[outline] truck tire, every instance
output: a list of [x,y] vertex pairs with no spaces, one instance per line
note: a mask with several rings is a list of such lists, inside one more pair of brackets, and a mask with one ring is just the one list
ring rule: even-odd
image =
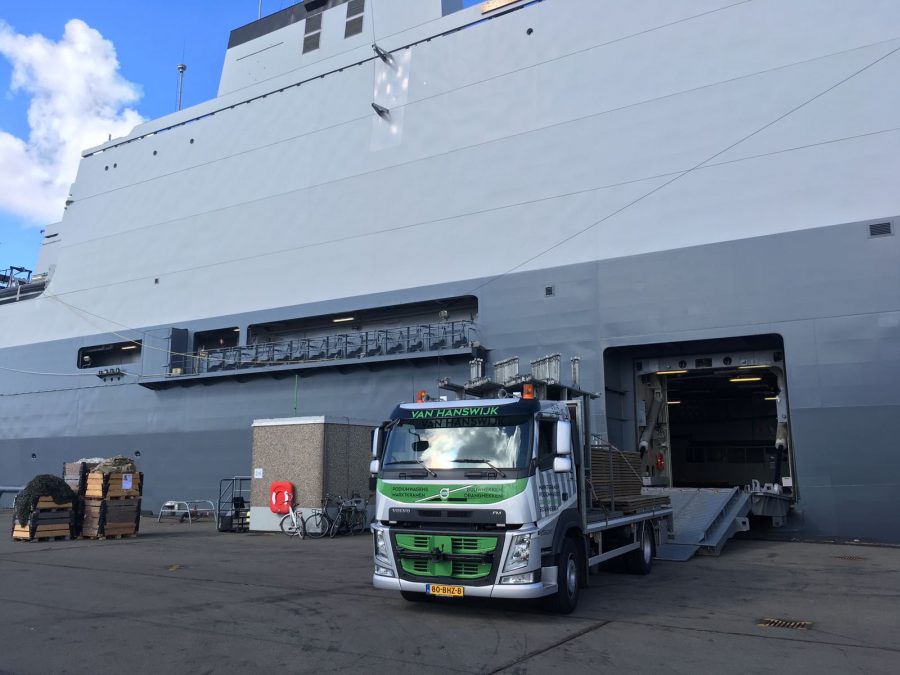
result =
[[650,522],[645,522],[641,528],[640,541],[640,547],[625,556],[626,570],[632,574],[646,575],[650,573],[655,552],[655,540],[653,527]]
[[581,559],[575,541],[568,537],[563,542],[562,549],[559,555],[557,573],[557,592],[546,598],[546,606],[551,611],[562,614],[568,614],[574,611],[577,606],[580,588],[581,568]]
[[410,602],[427,602],[431,600],[431,596],[425,593],[418,592],[412,591],[407,591],[401,590],[400,592],[403,599]]

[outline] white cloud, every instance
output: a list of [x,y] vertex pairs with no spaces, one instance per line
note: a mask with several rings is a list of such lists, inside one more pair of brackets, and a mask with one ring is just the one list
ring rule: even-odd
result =
[[0,129],[0,209],[27,219],[40,226],[60,220],[69,188],[75,177],[82,150],[126,134],[144,119],[130,106],[142,96],[139,88],[121,76],[114,45],[80,19],[67,21],[62,39],[55,42],[39,34],[27,36],[15,32],[9,25],[0,20],[0,52],[13,66],[10,91],[23,93],[30,98],[28,113],[29,134],[27,139],[21,139]]

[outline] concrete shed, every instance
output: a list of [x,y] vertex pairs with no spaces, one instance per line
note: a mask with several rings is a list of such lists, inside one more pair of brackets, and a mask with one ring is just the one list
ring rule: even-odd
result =
[[294,487],[294,504],[303,508],[306,517],[313,508],[319,507],[326,494],[348,497],[355,491],[365,498],[369,498],[369,472],[371,432],[377,423],[338,417],[315,416],[275,419],[254,420],[252,428],[251,531],[278,531],[282,516],[272,513],[269,507],[270,486],[273,481],[290,481]]

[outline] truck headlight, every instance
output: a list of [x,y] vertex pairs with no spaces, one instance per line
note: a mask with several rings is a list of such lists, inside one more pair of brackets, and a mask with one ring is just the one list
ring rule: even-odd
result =
[[393,570],[376,562],[375,567],[375,575],[387,577],[394,577],[394,573]]
[[526,572],[528,573],[523,573],[505,576],[501,577],[500,582],[503,585],[526,584],[534,583],[534,572]]
[[383,560],[387,562],[389,558],[387,550],[387,544],[383,530],[377,528],[374,532],[374,538],[375,558]]
[[514,535],[505,564],[504,571],[511,571],[527,567],[530,559],[531,543],[533,534],[528,534]]

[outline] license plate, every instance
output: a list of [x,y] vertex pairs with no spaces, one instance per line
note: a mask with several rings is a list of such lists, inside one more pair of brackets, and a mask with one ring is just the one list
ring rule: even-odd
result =
[[438,596],[453,597],[464,597],[464,586],[428,584],[426,586],[426,594]]

